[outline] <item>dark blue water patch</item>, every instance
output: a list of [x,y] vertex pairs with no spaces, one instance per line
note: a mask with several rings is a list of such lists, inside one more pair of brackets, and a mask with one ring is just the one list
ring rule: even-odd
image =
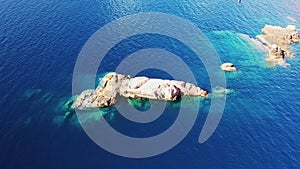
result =
[[[99,66],[98,73],[105,72],[114,71],[121,62],[128,56],[140,50],[151,48],[155,48],[164,49],[174,54],[178,57],[183,60],[186,65],[188,66],[195,76],[197,81],[198,85],[208,90],[210,89],[210,84],[205,80],[209,78],[207,72],[203,64],[199,58],[202,56],[197,56],[191,49],[177,40],[173,38],[161,35],[153,34],[145,34],[133,36],[120,42],[116,46],[109,50],[109,51],[104,58]],[[164,62],[168,62],[172,63],[172,61],[162,60],[162,65]],[[176,63],[174,63],[173,68],[177,67]],[[129,66],[134,69],[134,65],[127,65]],[[154,73],[150,73],[149,76],[154,76]],[[199,46],[200,49],[204,47]],[[176,79],[179,80],[185,80],[183,79]],[[167,78],[166,76],[161,78]]]
[[[125,118],[118,112],[116,112],[114,117],[112,121],[111,119],[109,122],[112,127],[119,132],[131,137],[140,138],[144,138],[151,137],[157,135],[161,133],[167,129],[173,124],[177,117],[179,109],[173,109],[169,106],[167,106],[158,119],[157,119],[153,122],[144,124],[142,123],[135,123]],[[144,112],[139,112],[142,113]]]
[[[32,87],[50,89],[54,85],[49,85],[53,79],[52,77],[57,77],[62,76],[61,80],[61,84],[55,87],[61,86],[64,87],[68,85],[70,86],[71,82],[73,68],[78,54],[86,40],[103,24],[108,20],[98,19],[102,12],[107,12],[105,3],[94,6],[95,13],[85,12],[90,4],[89,2],[80,3],[52,1],[50,2],[42,1],[36,2],[24,1],[20,1],[14,5],[3,1],[1,9],[3,8],[3,14],[0,26],[7,25],[1,31],[1,36],[3,40],[5,48],[1,52],[0,57],[5,65],[3,65],[1,70],[2,80],[7,82],[11,82],[19,88],[23,87],[28,88]],[[7,83],[0,83],[4,85],[1,89],[6,90],[10,87]],[[88,22],[83,23],[79,20],[83,19]],[[70,94],[72,90],[67,90]],[[62,91],[67,89],[63,88]]]
[[154,34],[144,34],[142,35],[136,35],[121,41],[120,43],[119,43],[108,52],[105,57],[101,64],[100,70],[101,72],[110,71],[122,61],[122,59],[137,51],[144,49],[151,48],[155,48],[164,49],[171,52],[185,60],[187,64],[188,64],[192,67],[193,64],[201,64],[201,62],[200,61],[195,59],[194,63],[189,61],[195,57],[195,55],[191,49],[183,44],[179,41],[173,38],[162,35]]
[[150,78],[165,79],[171,80],[175,80],[174,77],[172,77],[169,73],[162,70],[156,69],[148,69],[144,70],[140,72],[136,75],[136,77],[141,76],[145,76]]

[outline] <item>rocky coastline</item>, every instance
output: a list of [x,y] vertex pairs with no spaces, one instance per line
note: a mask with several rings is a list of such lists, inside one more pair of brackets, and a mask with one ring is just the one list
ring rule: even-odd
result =
[[276,64],[286,65],[285,58],[288,57],[294,57],[294,55],[290,50],[290,45],[294,43],[300,42],[300,38],[299,34],[296,29],[296,26],[292,25],[289,25],[285,28],[279,26],[265,25],[265,26],[262,30],[263,34],[261,35],[257,35],[256,37],[268,50],[269,51],[268,56],[266,59],[268,61],[273,62]]
[[91,108],[98,108],[111,106],[115,105],[117,100],[117,96],[122,96],[128,98],[145,98],[150,99],[170,101],[174,101],[179,99],[183,96],[192,96],[207,97],[208,92],[193,84],[181,81],[172,80],[154,79],[146,77],[131,77],[127,75],[124,75],[113,72],[110,72],[102,78],[99,86],[95,89],[86,90],[81,93],[74,102],[72,106],[73,108],[83,110]]

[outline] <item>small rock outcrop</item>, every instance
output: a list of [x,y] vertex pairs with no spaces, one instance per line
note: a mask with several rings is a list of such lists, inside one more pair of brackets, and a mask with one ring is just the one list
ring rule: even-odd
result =
[[143,98],[160,100],[173,101],[178,100],[182,96],[195,96],[206,97],[208,94],[208,92],[198,87],[193,84],[181,81],[171,80],[153,79],[146,77],[136,77],[132,78],[128,76],[111,72],[102,78],[99,86],[94,90],[86,90],[81,93],[78,97],[73,104],[73,108],[81,109],[96,108],[103,107],[112,106],[116,103],[116,99],[117,95],[129,98]]
[[300,38],[299,34],[296,29],[296,26],[290,25],[289,25],[285,28],[279,26],[275,26],[267,25],[262,29],[263,35],[258,35],[257,38],[261,42],[269,49],[269,55],[267,59],[265,60],[270,61],[274,61],[280,63],[284,63],[286,57],[291,57],[295,55],[290,51],[290,49],[289,45],[298,42],[300,42]]
[[274,44],[273,44],[269,51],[269,57],[265,60],[270,61],[279,61],[284,60],[285,56],[285,49],[284,51],[281,47]]
[[236,71],[237,70],[235,66],[231,63],[227,62],[228,63],[223,63],[220,67],[223,71],[230,72]]

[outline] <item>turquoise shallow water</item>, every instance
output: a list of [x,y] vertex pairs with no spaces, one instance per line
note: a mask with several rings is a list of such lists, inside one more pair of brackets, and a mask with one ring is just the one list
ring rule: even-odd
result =
[[[266,53],[246,39],[243,34],[255,37],[265,24],[281,25],[294,24],[300,28],[299,0],[256,1],[243,1],[240,5],[234,1],[209,0],[187,2],[173,1],[45,1],[0,1],[0,45],[0,99],[0,168],[8,169],[25,168],[160,168],[299,168],[300,150],[299,100],[300,90],[298,86],[300,79],[300,44],[292,45],[296,58],[288,60],[290,67],[270,67],[265,63],[264,58]],[[209,38],[223,61],[233,62],[238,68],[238,72],[226,74],[228,88],[233,89],[234,93],[228,96],[223,117],[216,131],[210,139],[203,144],[198,144],[198,137],[204,123],[209,107],[209,101],[202,101],[196,123],[185,139],[173,149],[161,155],[145,159],[130,159],[113,155],[101,149],[90,140],[78,124],[76,115],[64,121],[65,111],[62,107],[71,95],[72,74],[76,59],[83,45],[93,33],[110,21],[126,15],[149,11],[173,14],[191,21],[199,27]],[[116,47],[107,57],[115,60],[103,66],[98,72],[111,71],[120,61],[124,57],[133,51],[154,46],[168,49],[182,57],[192,67],[200,86],[210,90],[206,72],[197,61],[191,59],[194,53],[176,41],[157,36],[151,38],[147,35],[132,38]],[[104,117],[115,129],[132,136],[149,136],[162,132],[176,120],[178,106],[174,103],[168,103],[168,110],[156,121],[144,126],[128,122],[113,108],[103,110]],[[152,71],[141,73],[153,77],[169,78],[167,74]],[[104,119],[100,114],[89,114],[93,118]],[[88,74],[81,77],[83,82]],[[127,104],[124,99],[123,104]]]

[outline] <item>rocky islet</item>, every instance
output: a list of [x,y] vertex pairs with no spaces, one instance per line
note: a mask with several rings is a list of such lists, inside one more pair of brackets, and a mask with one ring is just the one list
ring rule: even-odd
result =
[[130,76],[126,75],[119,74],[114,72],[110,72],[102,78],[99,86],[95,90],[93,89],[86,90],[81,93],[74,102],[72,106],[74,108],[80,109],[82,110],[90,108],[97,108],[111,106],[115,105],[117,96],[121,96],[129,98],[143,98],[159,100],[172,101],[178,100],[182,96],[192,96],[207,97],[208,92],[193,84],[181,81],[172,80],[154,79],[146,77],[135,77],[131,78]]
[[268,61],[275,62],[279,64],[285,64],[285,58],[288,57],[293,57],[294,55],[290,50],[290,45],[294,43],[300,42],[300,37],[298,31],[296,30],[296,26],[292,25],[289,25],[285,28],[279,26],[265,25],[265,26],[262,30],[263,34],[261,35],[257,35],[256,37],[263,45],[267,47],[268,51],[269,51],[268,56],[266,59]]

